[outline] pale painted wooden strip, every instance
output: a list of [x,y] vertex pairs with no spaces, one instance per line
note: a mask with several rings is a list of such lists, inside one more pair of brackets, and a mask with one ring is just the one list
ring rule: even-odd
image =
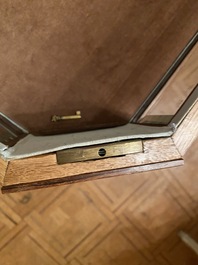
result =
[[173,134],[172,128],[167,126],[161,127],[148,126],[133,124],[129,124],[117,127],[109,129],[104,129],[77,133],[61,135],[46,136],[40,137],[36,137],[32,135],[29,135],[21,140],[14,146],[8,149],[1,152],[3,157],[10,160],[31,157],[71,148],[78,147],[95,145],[114,142],[124,140],[151,138],[163,137],[167,137]]

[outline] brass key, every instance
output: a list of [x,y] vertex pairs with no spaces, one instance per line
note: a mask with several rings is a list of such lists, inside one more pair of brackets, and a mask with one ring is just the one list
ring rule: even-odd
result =
[[55,115],[51,117],[53,118],[51,120],[54,122],[65,120],[80,119],[81,119],[81,111],[76,111],[76,115],[64,116],[59,116]]

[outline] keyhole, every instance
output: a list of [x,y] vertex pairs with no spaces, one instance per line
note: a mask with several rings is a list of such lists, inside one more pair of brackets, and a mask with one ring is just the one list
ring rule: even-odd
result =
[[102,157],[106,155],[106,150],[102,148],[100,150],[99,148],[98,155]]

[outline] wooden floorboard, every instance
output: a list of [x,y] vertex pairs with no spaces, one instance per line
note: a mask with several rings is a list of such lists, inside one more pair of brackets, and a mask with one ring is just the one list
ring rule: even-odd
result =
[[0,195],[0,250],[1,264],[18,264],[23,265],[30,264],[50,264],[54,265],[61,264],[81,265],[100,264],[144,264],[162,265],[171,264],[197,264],[196,256],[181,242],[177,234],[180,230],[185,231],[198,241],[198,209],[197,160],[198,140],[184,157],[186,158],[184,167],[168,169],[117,177],[118,178],[105,179],[56,188],[52,188],[44,190],[29,191],[15,194]]

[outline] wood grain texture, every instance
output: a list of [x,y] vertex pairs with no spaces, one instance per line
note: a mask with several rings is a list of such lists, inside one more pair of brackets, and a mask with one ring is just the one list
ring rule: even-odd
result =
[[119,169],[114,169],[105,171],[101,171],[92,173],[87,173],[78,175],[74,175],[69,177],[62,177],[54,179],[40,180],[35,181],[30,183],[29,182],[25,183],[20,183],[11,185],[7,185],[2,187],[2,192],[3,194],[8,193],[12,193],[31,190],[51,187],[63,185],[72,184],[80,182],[86,182],[84,181],[94,180],[112,177],[123,175],[146,172],[156,170],[168,168],[181,166],[184,165],[184,161],[180,158],[181,159],[177,159],[164,162],[159,162],[151,164],[142,165],[125,168]]
[[4,178],[6,174],[7,168],[9,162],[4,161],[1,157],[0,160],[0,186],[3,186]]
[[197,178],[198,166],[197,159],[198,141],[196,141],[186,156],[185,165],[181,167],[152,171],[139,174],[121,175],[115,178],[103,179],[67,186],[9,194],[0,195],[0,265],[7,265],[103,265],[198,265],[196,254],[183,243],[178,236],[178,232],[182,230],[189,234],[192,238],[198,242],[198,191]]
[[188,114],[176,132],[173,136],[173,139],[179,151],[182,155],[186,155],[185,154],[188,150],[192,144],[197,138],[198,136],[198,102],[197,102]]
[[[4,182],[4,187],[11,185],[17,185],[29,183],[38,183],[42,181],[50,182],[52,179],[52,184],[55,179],[58,179],[59,183],[61,178],[69,178],[71,183],[73,177],[75,181],[75,175],[79,180],[83,181],[83,175],[91,173],[95,175],[102,173],[105,177],[105,171],[110,171],[120,169],[124,169],[133,167],[144,166],[144,170],[146,170],[146,166],[149,165],[154,168],[155,168],[154,164],[158,163],[171,161],[176,160],[180,160],[181,156],[177,150],[171,138],[162,138],[160,139],[143,141],[144,153],[139,153],[122,157],[104,159],[104,160],[93,161],[73,163],[69,163],[64,165],[57,165],[56,156],[55,154],[13,161],[10,162]],[[121,171],[118,172],[121,174]],[[82,175],[82,177],[78,176]]]
[[[28,129],[34,134],[52,134],[86,130],[120,125],[129,121],[134,112],[153,88],[197,30],[198,18],[197,14],[198,2],[193,0],[141,1],[131,0],[124,3],[120,0],[71,1],[47,0],[39,1],[20,0],[16,1],[0,1],[0,53],[1,59],[0,74],[0,111]],[[71,115],[80,109],[83,119],[56,123],[51,122],[51,117],[54,115]]]

